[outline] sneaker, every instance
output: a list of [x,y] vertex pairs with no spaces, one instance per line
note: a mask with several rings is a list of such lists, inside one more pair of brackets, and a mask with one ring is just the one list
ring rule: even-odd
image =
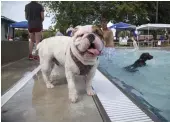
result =
[[39,56],[34,56],[34,60],[38,60],[39,62]]
[[31,54],[29,54],[29,60],[33,60],[33,55]]

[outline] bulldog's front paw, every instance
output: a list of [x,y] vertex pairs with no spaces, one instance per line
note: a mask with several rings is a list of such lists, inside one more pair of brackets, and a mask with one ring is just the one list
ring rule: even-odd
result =
[[76,103],[78,100],[78,95],[76,94],[71,94],[70,93],[69,98],[72,103]]
[[95,93],[91,87],[86,89],[87,95],[91,96],[95,95]]
[[46,86],[48,88],[54,88],[54,85],[50,83],[47,83]]

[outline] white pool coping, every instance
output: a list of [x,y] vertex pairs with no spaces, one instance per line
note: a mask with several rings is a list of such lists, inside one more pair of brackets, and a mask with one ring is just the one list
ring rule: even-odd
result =
[[109,117],[112,122],[153,122],[149,116],[148,116],[138,107],[114,85],[98,70],[97,70],[94,78],[93,81],[92,85],[100,101]]

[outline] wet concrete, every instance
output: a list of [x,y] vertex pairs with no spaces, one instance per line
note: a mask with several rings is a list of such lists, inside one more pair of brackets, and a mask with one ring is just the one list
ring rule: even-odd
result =
[[39,63],[36,61],[31,61],[26,58],[18,61],[5,66],[2,66],[1,71],[1,95],[2,95],[17,82],[17,81],[21,79],[26,72],[30,72],[37,67]]
[[43,80],[40,71],[37,76],[36,76],[32,79],[18,92],[1,108],[2,110],[2,122],[102,122],[102,121],[101,117],[91,96],[87,96],[85,92],[84,86],[84,82],[77,82],[80,99],[79,102],[78,102],[74,104],[69,102],[68,97],[68,92],[67,85],[65,79],[60,79],[60,84],[54,83],[58,84],[52,89],[47,89]]

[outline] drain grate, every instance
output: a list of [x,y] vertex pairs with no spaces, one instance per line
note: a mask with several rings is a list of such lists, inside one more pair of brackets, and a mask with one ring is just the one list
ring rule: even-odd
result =
[[92,85],[97,95],[97,96],[106,112],[112,122],[154,122],[139,108],[126,96],[114,85],[101,73],[97,70]]

